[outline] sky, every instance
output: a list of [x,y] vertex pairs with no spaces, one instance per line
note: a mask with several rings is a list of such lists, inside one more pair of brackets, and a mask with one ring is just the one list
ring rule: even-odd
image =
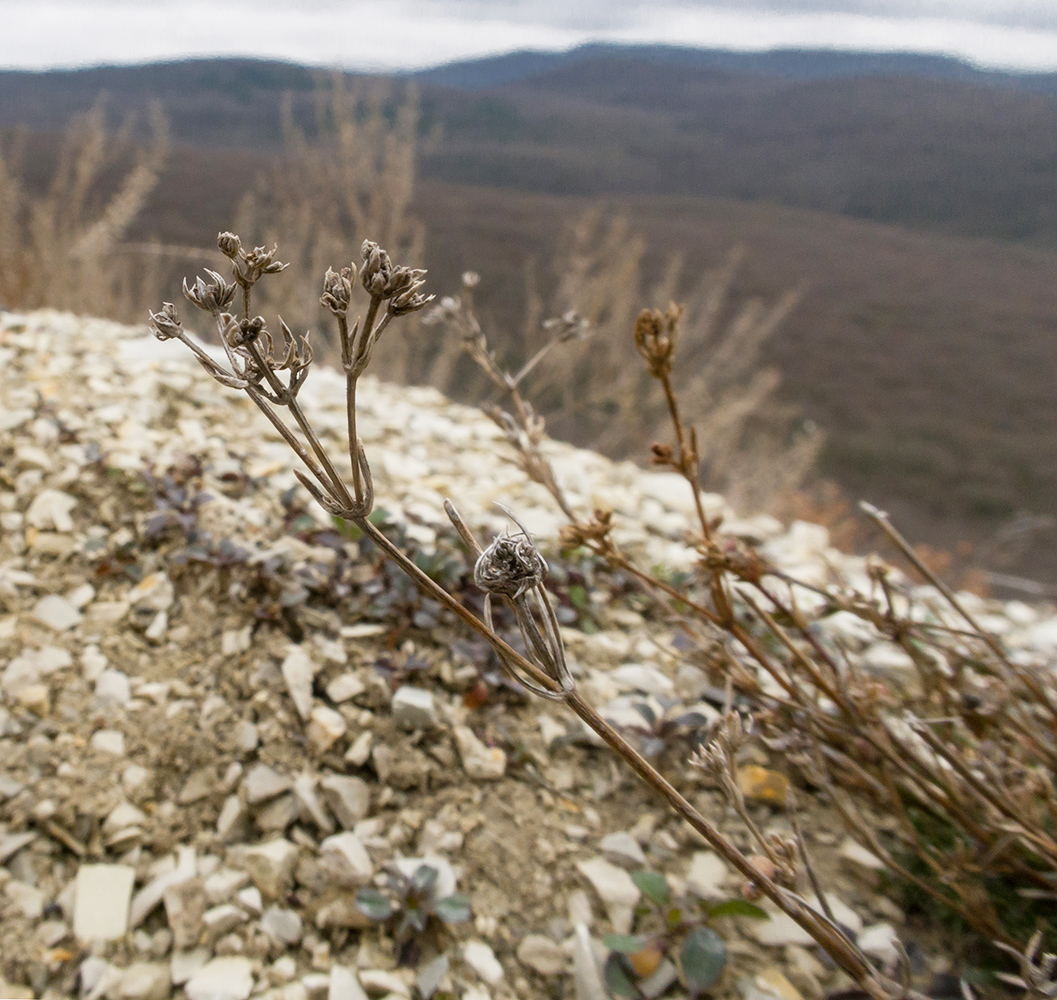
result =
[[0,68],[34,69],[148,62],[194,56],[243,55],[358,70],[412,69],[519,49],[563,50],[588,41],[667,43],[753,51],[786,47],[928,52],[954,55],[983,67],[1023,71],[1057,71],[1057,0],[712,0],[703,4],[681,0],[333,0],[0,0]]

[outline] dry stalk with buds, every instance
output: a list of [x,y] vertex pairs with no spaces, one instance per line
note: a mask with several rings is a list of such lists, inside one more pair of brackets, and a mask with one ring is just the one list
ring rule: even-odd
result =
[[[1024,971],[1018,980],[1035,996],[1053,995],[1053,956],[1035,960],[1042,936],[1026,941],[1011,912],[1040,904],[1057,899],[1057,796],[1052,777],[1057,761],[1057,692],[1039,667],[1010,656],[998,638],[986,631],[960,598],[930,571],[883,513],[864,503],[864,513],[934,590],[924,599],[880,561],[871,566],[874,593],[859,593],[841,582],[821,588],[792,578],[775,568],[750,544],[720,534],[720,521],[708,519],[702,505],[697,435],[683,421],[672,381],[681,309],[642,311],[632,337],[649,375],[660,383],[675,436],[674,443],[653,445],[652,462],[683,476],[694,497],[696,520],[687,537],[699,555],[697,575],[688,588],[678,589],[633,564],[612,539],[613,513],[598,510],[586,521],[571,508],[543,452],[544,424],[520,394],[518,381],[499,370],[477,323],[469,296],[442,304],[443,320],[463,334],[465,349],[507,393],[512,409],[495,413],[524,473],[547,489],[569,520],[561,539],[569,549],[582,546],[634,578],[702,649],[721,650],[727,683],[758,700],[765,738],[814,784],[823,787],[853,836],[880,858],[890,871],[959,915],[966,924],[1020,958]],[[737,718],[728,714],[709,746],[692,761],[710,773],[750,831],[761,852],[750,860],[756,869],[787,888],[798,862],[824,908],[828,907],[800,836],[780,843],[760,834],[748,813],[734,774],[735,752],[745,737]],[[916,673],[905,692],[882,685],[821,636],[825,618],[840,611],[860,619],[907,658]],[[895,819],[896,831],[883,841],[869,815],[880,813]],[[766,697],[758,678],[742,663],[746,657],[773,682]],[[1016,902],[1000,911],[1001,879]],[[815,599],[815,614],[804,614],[798,594]]]
[[[221,233],[217,245],[231,263],[232,282],[213,270],[184,288],[185,298],[212,317],[227,363],[217,362],[185,332],[172,302],[151,315],[151,326],[159,340],[178,339],[191,349],[206,371],[222,385],[244,391],[298,456],[309,473],[298,472],[298,478],[325,510],[356,525],[430,597],[444,605],[492,647],[504,669],[526,688],[539,695],[563,702],[638,774],[754,888],[805,929],[872,999],[885,1000],[907,992],[878,973],[835,921],[788,888],[797,859],[789,845],[757,836],[762,854],[751,858],[740,851],[580,696],[566,663],[561,636],[544,581],[547,566],[524,527],[514,534],[503,534],[482,549],[449,500],[444,507],[451,521],[476,558],[474,579],[487,596],[485,620],[479,619],[427,575],[369,519],[374,503],[371,468],[356,429],[356,389],[378,342],[392,320],[423,308],[433,297],[422,294],[424,271],[393,265],[388,254],[375,243],[363,242],[360,264],[326,271],[321,302],[339,322],[342,366],[346,375],[348,439],[351,485],[345,484],[298,400],[313,359],[307,336],[296,337],[280,319],[281,345],[279,350],[264,318],[251,312],[253,288],[261,279],[284,270],[273,249],[246,250],[232,233]],[[472,352],[514,398],[519,417],[500,420],[518,431],[528,468],[545,469],[557,500],[561,494],[537,446],[543,430],[517,392],[519,377],[503,375],[480,338],[470,337]],[[676,403],[667,380],[678,313],[646,315],[635,338],[654,375],[662,381],[676,419]],[[511,606],[525,642],[526,656],[514,649],[492,628],[491,598]],[[697,449],[692,434],[679,437],[678,450],[668,461],[692,481]],[[716,569],[715,609],[701,609],[707,620],[733,627],[731,604]],[[572,525],[577,535],[613,552],[602,513],[592,523]],[[728,718],[728,751],[701,765],[725,772],[739,738],[736,724]],[[574,316],[556,325],[555,344],[580,332]],[[363,317],[348,321],[357,285],[368,295]],[[704,546],[713,546],[710,523],[698,507]],[[238,314],[229,310],[238,296]]]

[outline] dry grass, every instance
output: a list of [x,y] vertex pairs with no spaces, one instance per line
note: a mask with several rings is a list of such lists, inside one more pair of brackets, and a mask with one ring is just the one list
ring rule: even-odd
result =
[[169,152],[168,127],[159,107],[152,107],[149,118],[154,138],[147,147],[135,147],[131,141],[132,119],[114,135],[107,129],[104,103],[100,102],[68,128],[49,180],[42,186],[39,178],[26,177],[22,167],[24,150],[17,141],[0,150],[0,303],[10,308],[53,307],[129,320],[141,311],[144,300],[162,287],[161,259],[154,247],[131,247],[122,243],[131,225],[142,212],[161,175]]
[[415,266],[421,265],[426,229],[410,210],[416,182],[419,115],[417,92],[411,86],[400,91],[384,82],[361,81],[349,86],[342,74],[333,74],[325,85],[321,82],[315,94],[315,119],[310,130],[295,122],[293,96],[286,95],[281,112],[285,151],[260,174],[254,190],[243,198],[237,213],[236,228],[258,245],[271,246],[281,238],[294,281],[264,289],[262,303],[296,325],[321,331],[328,344],[337,344],[333,317],[320,307],[314,284],[317,275],[330,267],[339,268],[347,263],[348,247],[358,245],[368,233]]
[[[701,451],[701,480],[705,488],[723,493],[736,506],[747,511],[768,510],[785,513],[812,472],[824,439],[820,429],[777,401],[779,371],[765,362],[765,351],[801,297],[797,289],[771,300],[734,297],[731,287],[745,255],[736,249],[719,265],[687,283],[684,264],[674,255],[650,281],[643,241],[631,235],[626,218],[609,216],[598,205],[581,216],[558,245],[567,248],[552,261],[557,283],[546,308],[534,281],[529,284],[522,336],[488,334],[503,362],[514,371],[543,348],[523,377],[538,410],[556,437],[582,442],[613,455],[641,454],[647,445],[667,438],[669,417],[666,402],[651,391],[649,375],[637,364],[626,331],[633,327],[641,300],[669,301],[687,286],[680,326],[680,352],[688,360],[674,378],[675,387],[688,402],[687,419],[697,427]],[[448,299],[436,313],[467,346],[482,335],[470,288],[464,287],[459,299]],[[437,364],[430,380],[460,399],[489,387],[450,358]],[[575,314],[591,333],[559,353],[548,350],[560,317]]]

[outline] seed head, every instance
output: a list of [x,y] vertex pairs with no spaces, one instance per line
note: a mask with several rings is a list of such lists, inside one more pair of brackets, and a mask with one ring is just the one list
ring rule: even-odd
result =
[[475,566],[474,574],[475,584],[487,593],[514,598],[519,597],[531,588],[540,584],[548,569],[547,564],[536,548],[527,532],[523,529],[516,535],[500,534],[479,557]]
[[349,307],[352,291],[352,283],[355,279],[355,267],[351,265],[336,272],[329,268],[325,275],[322,295],[320,301],[321,305],[335,315],[340,316],[345,314]]
[[634,330],[634,341],[640,354],[646,362],[650,374],[659,378],[665,377],[671,371],[671,362],[677,337],[677,325],[682,312],[681,308],[672,304],[665,313],[655,310],[643,310],[637,319]]
[[241,242],[238,236],[230,232],[221,232],[217,238],[217,244],[218,248],[223,255],[233,260],[238,257],[242,249]]
[[149,324],[153,331],[156,338],[162,341],[175,338],[179,338],[182,334],[182,327],[174,303],[164,302],[158,313],[151,312]]
[[393,266],[387,252],[380,248],[378,244],[366,239],[361,248],[361,253],[363,264],[360,277],[364,288],[373,297],[384,298],[393,274]]
[[185,278],[183,284],[183,295],[195,305],[207,312],[214,315],[224,311],[233,300],[237,287],[235,283],[226,282],[223,276],[215,271],[207,269],[206,273],[212,281],[207,282],[200,275],[195,281],[194,286],[188,286]]

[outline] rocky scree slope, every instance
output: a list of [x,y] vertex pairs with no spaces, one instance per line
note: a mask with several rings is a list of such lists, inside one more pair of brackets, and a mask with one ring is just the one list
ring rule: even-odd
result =
[[[293,476],[293,456],[246,399],[217,386],[178,345],[157,343],[142,329],[50,312],[0,315],[0,820],[0,995],[46,997],[334,1000],[427,994],[414,969],[432,968],[443,992],[472,999],[587,995],[602,936],[630,929],[639,895],[628,870],[656,869],[679,891],[713,902],[738,895],[738,879],[554,704],[525,699],[500,681],[485,649],[381,562],[376,552],[309,502]],[[676,628],[654,617],[626,581],[560,558],[554,547],[561,519],[546,494],[507,462],[501,433],[477,411],[454,405],[434,391],[363,381],[360,429],[374,472],[381,521],[430,572],[479,607],[464,557],[442,515],[449,495],[480,538],[510,527],[494,500],[515,511],[547,552],[572,667],[583,690],[608,718],[637,736],[698,806],[744,847],[749,841],[718,793],[687,762],[689,741],[655,739],[641,706],[663,719],[693,713],[703,727],[719,713],[706,673],[681,659]],[[574,506],[612,506],[621,544],[649,565],[684,569],[694,558],[680,540],[691,508],[683,482],[553,442],[547,450]],[[718,995],[812,999],[842,984],[841,978],[786,922],[730,917],[719,925],[730,956]],[[473,918],[428,937],[398,965],[395,942],[352,904],[356,889],[382,882],[387,865],[416,869],[421,858],[437,869],[443,888],[468,894]],[[904,915],[876,889],[876,861],[849,846],[825,805],[811,803],[803,822],[842,917],[869,953],[888,958]],[[864,577],[864,562],[828,549],[823,528],[736,518],[719,497],[706,498],[729,530],[762,540],[769,558],[791,572],[823,582],[836,566],[849,578]],[[975,604],[1014,646],[1045,651],[1057,642],[1057,620],[1025,605]],[[326,445],[344,452],[343,379],[317,369],[303,396]],[[789,829],[773,779],[759,794],[747,788],[760,827]],[[759,750],[753,763],[771,780],[778,763]],[[933,973],[945,969],[938,955],[922,959]]]

